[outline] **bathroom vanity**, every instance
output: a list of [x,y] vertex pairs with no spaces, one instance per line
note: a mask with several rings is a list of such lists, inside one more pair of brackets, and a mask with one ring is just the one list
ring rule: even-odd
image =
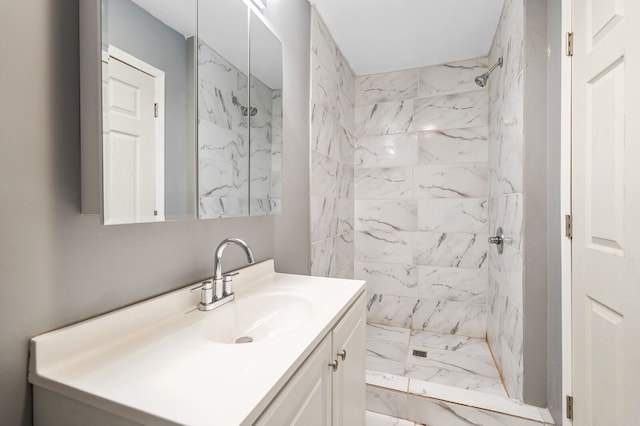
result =
[[200,295],[187,287],[74,325],[35,337],[31,340],[29,374],[34,396],[34,424],[39,425],[133,425],[142,424],[165,425],[364,425],[365,401],[365,308],[364,281],[324,278],[275,273],[272,259],[240,270],[235,279],[235,300],[207,313],[197,310]]

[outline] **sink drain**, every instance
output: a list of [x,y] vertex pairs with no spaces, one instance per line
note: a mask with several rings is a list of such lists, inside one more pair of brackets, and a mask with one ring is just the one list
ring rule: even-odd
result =
[[248,336],[244,336],[236,339],[235,342],[237,344],[244,343],[248,343],[253,342],[253,338]]

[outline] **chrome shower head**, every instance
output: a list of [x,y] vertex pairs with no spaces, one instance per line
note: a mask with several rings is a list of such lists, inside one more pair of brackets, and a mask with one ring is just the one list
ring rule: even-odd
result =
[[478,86],[483,87],[485,87],[487,83],[489,77],[489,73],[487,72],[475,78],[475,82]]
[[490,75],[497,66],[498,66],[502,67],[503,63],[503,58],[499,56],[498,61],[498,62],[491,67],[488,71],[475,78],[475,82],[478,86],[483,87],[485,87],[488,81],[488,79]]

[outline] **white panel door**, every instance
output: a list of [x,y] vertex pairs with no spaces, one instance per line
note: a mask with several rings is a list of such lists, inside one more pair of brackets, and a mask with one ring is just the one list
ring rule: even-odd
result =
[[640,377],[640,48],[640,0],[575,0],[573,6],[574,44],[573,72],[572,203],[574,222],[574,236],[572,246],[573,278],[572,300],[574,425],[625,426],[640,424],[640,404],[637,400]]
[[103,135],[104,219],[106,224],[141,222],[155,221],[156,211],[156,152],[155,129],[155,78],[148,74],[111,56],[107,66],[103,67],[103,80],[107,75],[103,93]]

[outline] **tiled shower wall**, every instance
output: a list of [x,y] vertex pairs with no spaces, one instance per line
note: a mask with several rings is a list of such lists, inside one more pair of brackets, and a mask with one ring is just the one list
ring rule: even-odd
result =
[[312,7],[311,24],[311,86],[312,99],[311,150],[311,275],[347,278],[353,278],[353,228],[354,122],[353,117],[354,105],[354,75],[349,65],[339,50],[316,10]]
[[499,56],[504,56],[504,66],[493,73],[488,84],[490,101],[489,134],[489,232],[493,235],[498,227],[502,227],[505,237],[512,239],[506,242],[503,254],[499,255],[494,245],[489,248],[488,339],[510,397],[522,400],[523,396],[523,213],[524,194],[523,185],[523,161],[524,139],[523,116],[524,94],[524,0],[506,0],[500,22],[489,57],[492,64],[496,62]]
[[368,322],[484,338],[486,334],[488,150],[488,93],[473,82],[476,76],[486,71],[487,58],[472,60],[408,70],[358,77],[356,84],[355,131],[357,139],[355,158],[355,277],[368,280]]
[[[256,107],[256,114],[250,118],[242,113],[241,106],[234,104],[233,98],[244,107],[248,102],[247,75],[232,64],[201,40],[198,43],[198,178],[199,218],[212,218],[232,216],[262,215],[280,211],[281,191],[282,145],[281,131],[282,125],[282,90],[273,90],[253,75],[250,80],[251,106]],[[248,139],[251,132],[251,145]]]

